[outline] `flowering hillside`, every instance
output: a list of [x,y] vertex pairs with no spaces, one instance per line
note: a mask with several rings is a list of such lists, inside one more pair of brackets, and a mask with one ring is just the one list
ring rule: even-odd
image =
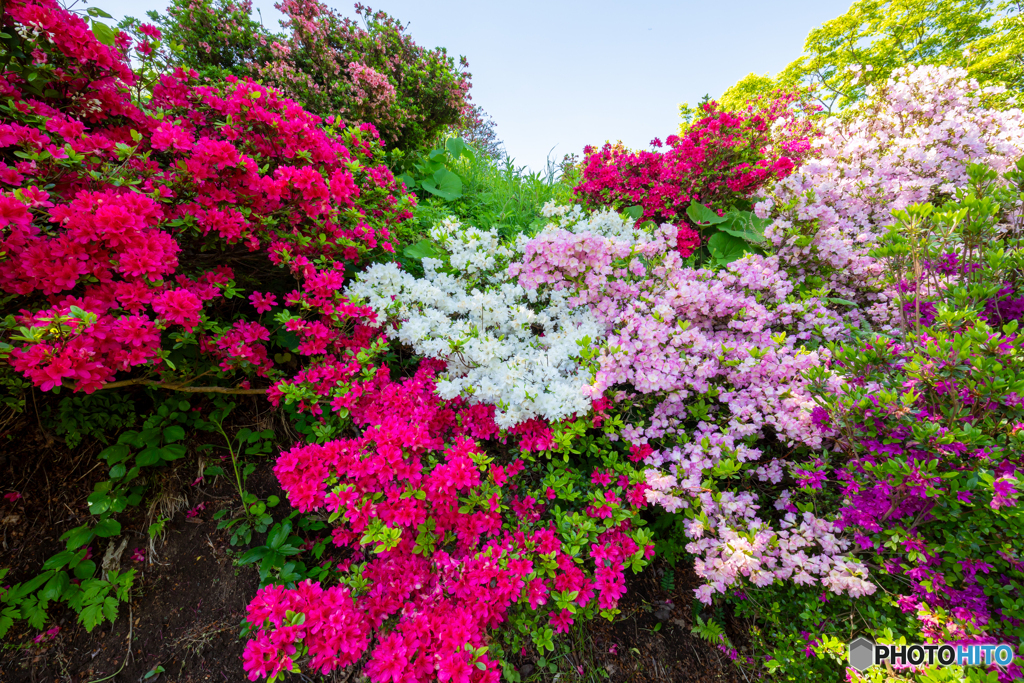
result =
[[[207,43],[212,4],[174,5],[159,26],[130,19],[114,30],[99,10],[70,10],[52,0],[8,0],[0,9],[5,57],[0,108],[0,351],[6,467],[34,474],[5,490],[3,520],[21,550],[0,568],[0,630],[17,680],[37,680],[36,663],[55,661],[98,680],[178,674],[223,634],[223,678],[273,681],[360,676],[369,681],[688,680],[667,641],[692,636],[709,662],[699,675],[775,681],[1015,681],[1024,676],[1017,661],[915,662],[863,669],[847,659],[847,643],[1020,647],[1024,629],[1024,357],[1019,336],[1024,300],[1024,113],[956,67],[899,67],[856,108],[830,119],[785,92],[730,110],[711,102],[685,130],[646,152],[594,146],[558,180],[529,176],[458,136],[468,83],[440,53],[416,48],[396,20],[358,5],[366,30],[314,3],[286,3],[293,33],[270,47],[277,66],[255,62],[267,38],[247,23],[247,6],[225,4],[237,21],[216,51]],[[192,595],[160,583],[170,576],[236,605],[205,630],[189,625],[174,641],[191,659],[155,643]],[[99,652],[137,627],[157,660],[69,664],[64,649]],[[205,543],[170,552],[191,523],[233,577],[198,562]],[[418,59],[429,63],[440,105],[402,75]],[[337,35],[347,38],[319,61],[304,39]],[[432,128],[424,113],[434,107],[452,115]],[[640,635],[641,609],[658,622]]]

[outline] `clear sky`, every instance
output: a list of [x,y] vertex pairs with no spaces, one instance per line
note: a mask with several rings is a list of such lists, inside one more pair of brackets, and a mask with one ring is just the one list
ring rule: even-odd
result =
[[[747,73],[775,73],[800,54],[809,30],[845,12],[852,0],[699,0],[612,2],[604,1],[520,0],[498,2],[477,0],[365,0],[373,8],[383,10],[409,24],[408,31],[417,43],[426,47],[445,46],[453,56],[466,55],[473,75],[472,98],[495,119],[497,134],[516,163],[542,169],[549,153],[556,161],[569,152],[580,153],[584,145],[620,140],[632,148],[645,147],[654,136],[664,138],[676,130],[680,102],[696,103],[706,92],[714,98]],[[119,18],[126,14],[141,17],[150,9],[163,10],[167,0],[93,0],[89,3]],[[270,0],[253,0],[270,26],[280,17]],[[345,15],[354,16],[351,3],[328,0],[328,4]]]

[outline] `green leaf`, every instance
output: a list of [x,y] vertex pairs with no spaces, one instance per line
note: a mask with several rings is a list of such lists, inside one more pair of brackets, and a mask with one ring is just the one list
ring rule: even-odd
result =
[[726,227],[725,225],[721,225],[717,228],[722,232],[737,237],[745,241],[759,244],[765,242],[765,238],[762,234],[732,227]]
[[638,205],[634,205],[636,206],[631,206],[625,209],[624,213],[636,221],[640,220],[642,218],[644,210],[642,206]]
[[47,616],[46,611],[40,608],[36,600],[34,598],[24,601],[21,606],[22,616],[34,629],[42,630],[46,624]]
[[45,570],[59,569],[70,564],[75,557],[75,553],[69,550],[65,550],[51,557],[45,561],[42,568]]
[[449,153],[454,158],[456,158],[464,153],[467,148],[465,141],[460,137],[448,139],[445,144],[445,147]]
[[421,240],[415,244],[407,247],[402,251],[406,257],[419,260],[425,258],[438,258],[443,255],[430,240]]
[[179,459],[185,456],[187,452],[186,447],[180,444],[169,444],[160,449],[161,458],[166,461],[171,461]]
[[240,565],[246,565],[263,559],[271,550],[266,546],[259,546],[248,551],[236,562]]
[[185,431],[181,426],[173,425],[163,429],[163,435],[165,443],[169,443],[179,441],[185,437]]
[[290,521],[286,520],[274,526],[267,539],[267,545],[272,548],[277,549],[286,541],[292,530],[292,525]]
[[75,577],[80,580],[85,580],[90,578],[94,575],[96,568],[96,563],[92,560],[85,560],[77,565],[74,570]]
[[101,22],[93,21],[92,24],[92,30],[97,40],[101,43],[107,46],[113,46],[117,37],[118,31]]
[[435,172],[430,178],[423,180],[421,184],[424,189],[431,193],[448,201],[452,201],[462,196],[462,182],[460,177],[456,174],[446,169],[442,168]]
[[94,530],[98,537],[105,538],[117,535],[121,533],[121,524],[116,520],[108,518],[100,521],[96,526]]
[[153,447],[150,447],[141,452],[136,458],[136,464],[140,467],[152,466],[158,463],[162,460],[162,449]]
[[858,307],[857,303],[852,301],[840,298],[831,297],[827,297],[826,300],[832,303],[854,307]]
[[122,443],[118,443],[103,450],[98,456],[112,465],[126,460],[130,455],[130,448]]
[[688,207],[686,212],[691,221],[698,225],[716,225],[725,222],[727,219],[718,215],[718,214],[702,204],[694,202]]
[[66,572],[61,571],[54,575],[48,582],[40,594],[41,598],[46,601],[52,601],[60,599],[70,585],[70,580]]
[[742,257],[747,249],[747,245],[745,241],[735,236],[720,232],[711,236],[708,242],[708,247],[712,255],[721,266],[737,260]]
[[102,604],[91,604],[80,612],[78,622],[85,626],[87,632],[91,632],[96,626],[103,622],[102,608]]
[[212,465],[205,468],[203,472],[204,476],[224,476],[225,472],[224,468],[220,466]]
[[66,532],[61,538],[67,540],[67,550],[74,550],[87,544],[96,535],[94,531],[87,526],[81,526]]

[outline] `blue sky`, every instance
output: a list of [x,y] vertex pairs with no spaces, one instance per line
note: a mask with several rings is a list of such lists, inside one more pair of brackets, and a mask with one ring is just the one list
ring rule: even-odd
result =
[[[773,0],[638,2],[516,0],[512,2],[424,0],[366,0],[373,9],[381,9],[409,24],[408,30],[418,44],[428,47],[445,46],[453,56],[466,55],[473,75],[472,97],[496,120],[498,136],[517,163],[541,170],[549,153],[557,161],[565,153],[580,152],[585,145],[620,139],[631,148],[644,147],[654,137],[667,137],[678,126],[678,103],[695,103],[706,93],[715,97],[748,73],[775,73],[799,55],[808,31],[845,12],[852,0]],[[163,10],[167,0],[93,0],[89,3],[119,18],[127,14],[141,17],[150,9]],[[280,17],[271,0],[253,0],[268,24]],[[333,1],[327,3],[349,17],[354,14],[350,3]]]

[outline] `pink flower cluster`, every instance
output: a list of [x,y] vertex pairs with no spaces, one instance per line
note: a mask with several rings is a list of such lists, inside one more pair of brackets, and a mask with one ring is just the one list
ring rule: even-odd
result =
[[[15,103],[11,117],[0,121],[0,146],[18,163],[0,169],[0,288],[17,296],[22,332],[11,355],[12,366],[45,390],[62,386],[92,393],[124,372],[203,374],[209,366],[183,368],[167,362],[166,334],[195,341],[220,376],[237,371],[269,378],[276,372],[266,348],[272,331],[246,319],[220,324],[237,316],[223,300],[248,285],[273,283],[279,292],[255,292],[250,298],[257,315],[272,308],[280,294],[306,312],[294,321],[302,355],[323,355],[352,343],[343,321],[366,312],[351,306],[337,293],[343,279],[342,261],[352,261],[371,248],[391,251],[391,230],[410,217],[413,200],[404,195],[382,161],[383,151],[370,126],[337,130],[265,86],[232,78],[218,85],[201,84],[196,74],[180,70],[158,77],[144,111],[134,105],[127,87],[136,80],[126,57],[131,41],[119,40],[116,50],[100,44],[82,19],[49,0],[15,0],[6,9],[38,53],[37,65],[54,76],[44,96],[33,95],[15,70],[5,71],[0,91]],[[223,265],[226,252],[248,263],[243,279]],[[155,28],[139,29],[149,39],[160,40]],[[339,266],[314,266],[321,259]]]
[[[610,206],[620,210],[637,204],[643,208],[643,219],[677,226],[676,247],[684,257],[700,246],[699,236],[687,222],[684,211],[693,202],[700,202],[718,209],[727,209],[771,181],[787,177],[801,162],[811,149],[810,140],[816,135],[809,120],[796,118],[791,108],[793,96],[781,96],[761,108],[735,112],[724,111],[714,102],[702,106],[703,116],[681,136],[670,135],[665,142],[670,150],[631,152],[608,143],[599,150],[589,146],[585,150],[583,181],[573,191],[586,204],[592,206]],[[651,144],[661,148],[662,142],[656,139]]]
[[771,434],[786,444],[820,448],[822,435],[812,422],[813,399],[803,372],[818,365],[828,352],[810,351],[802,345],[812,340],[841,338],[845,330],[837,315],[818,297],[794,297],[794,284],[775,257],[748,256],[717,272],[682,267],[680,255],[669,248],[676,230],[666,223],[652,235],[636,229],[629,235],[603,235],[551,226],[523,246],[523,260],[509,267],[526,289],[550,288],[570,291],[570,305],[587,307],[609,332],[600,347],[593,384],[585,389],[595,398],[608,393],[619,412],[627,407],[635,418],[622,432],[649,464],[669,471],[649,470],[647,499],[672,511],[692,507],[701,520],[689,525],[690,551],[698,554],[697,573],[710,582],[697,593],[702,601],[747,577],[756,583],[787,577],[799,582],[820,581],[834,590],[862,596],[873,591],[860,564],[843,557],[848,545],[836,537],[831,522],[810,518],[799,526],[790,518],[776,529],[760,510],[756,493],[708,490],[706,482],[716,469],[727,464],[752,482],[780,482],[786,465],[801,471],[796,463],[764,462],[756,441]]
[[[1002,174],[1024,153],[1024,114],[1020,109],[992,110],[982,107],[978,98],[992,89],[983,89],[961,69],[924,66],[897,69],[881,88],[869,87],[869,100],[854,119],[829,119],[814,144],[814,154],[796,171],[773,186],[767,198],[756,206],[757,215],[776,219],[766,230],[787,270],[798,283],[813,279],[813,286],[825,285],[838,295],[875,305],[865,313],[884,323],[894,314],[885,304],[889,297],[875,295],[882,265],[868,254],[893,220],[891,213],[912,204],[952,196],[957,188],[966,187],[968,163],[984,163]],[[850,317],[855,321],[863,316],[855,312]]]
[[[386,369],[380,369],[370,381],[354,385],[341,402],[364,432],[358,437],[296,447],[282,454],[274,469],[293,506],[304,512],[323,510],[337,520],[332,541],[352,554],[339,566],[343,584],[328,589],[308,582],[291,589],[271,586],[262,589],[249,607],[249,621],[258,631],[245,648],[245,666],[251,680],[290,670],[300,661],[324,673],[356,663],[374,643],[363,672],[373,681],[498,681],[500,668],[486,653],[490,630],[507,621],[515,610],[532,613],[539,626],[565,627],[584,610],[613,610],[625,590],[624,567],[636,559],[649,557],[653,549],[634,540],[630,521],[644,503],[644,485],[625,476],[597,475],[595,486],[603,500],[593,499],[586,515],[604,521],[584,557],[569,555],[545,507],[549,497],[527,491],[522,459],[498,465],[474,440],[475,436],[497,434],[492,407],[468,406],[460,399],[442,402],[435,394],[434,376],[443,364],[425,360],[413,378],[393,383]],[[571,606],[552,612],[541,607],[567,597]],[[538,425],[521,438],[537,439]]]

